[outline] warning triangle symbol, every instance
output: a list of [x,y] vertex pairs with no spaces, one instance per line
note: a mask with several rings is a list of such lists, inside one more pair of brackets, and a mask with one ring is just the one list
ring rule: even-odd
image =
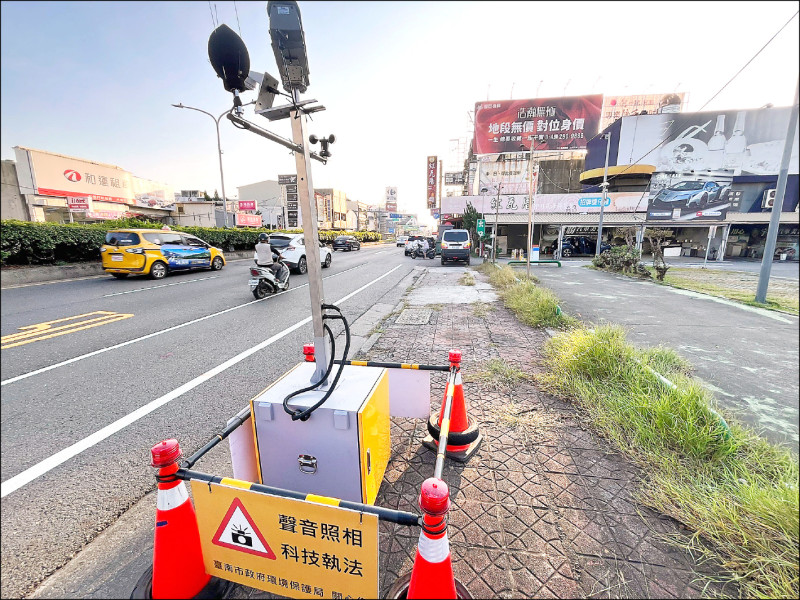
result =
[[257,527],[239,498],[234,499],[212,541],[216,545],[275,560],[276,556]]

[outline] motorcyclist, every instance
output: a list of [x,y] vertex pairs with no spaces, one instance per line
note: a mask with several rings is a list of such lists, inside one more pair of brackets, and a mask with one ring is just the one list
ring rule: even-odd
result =
[[429,243],[427,238],[423,238],[421,245],[422,254],[423,258],[427,257],[427,254],[430,247]]
[[[412,252],[412,258],[415,258],[422,250],[422,239],[418,239],[414,241],[414,244]],[[423,256],[424,258],[424,253]]]
[[271,248],[270,241],[268,234],[263,232],[258,235],[258,242],[255,246],[254,258],[257,265],[261,267],[269,267],[275,277],[277,278],[280,267],[280,265],[275,262],[273,254],[280,256],[277,252]]

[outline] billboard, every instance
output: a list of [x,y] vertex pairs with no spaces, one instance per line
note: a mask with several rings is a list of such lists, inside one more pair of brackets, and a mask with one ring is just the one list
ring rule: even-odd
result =
[[432,208],[436,207],[436,188],[438,168],[438,160],[436,156],[427,156],[427,208]]
[[[656,166],[651,180],[648,220],[723,220],[736,192],[733,177],[776,175],[779,170],[786,136],[790,107],[778,108],[632,116],[622,122],[617,160],[618,165],[641,163]],[[789,164],[789,174],[798,174],[798,147],[795,143]]]
[[498,186],[501,194],[528,194],[529,182],[529,166],[528,153],[511,153],[481,156],[478,168],[478,186],[477,193],[497,194]]
[[256,200],[238,200],[238,210],[241,211],[252,210],[256,210]]
[[605,96],[599,129],[601,131],[605,130],[611,123],[625,116],[637,115],[644,111],[648,114],[671,113],[680,112],[686,101],[686,93],[679,93],[648,94],[628,95],[619,95]]
[[22,193],[79,198],[130,205],[164,208],[174,204],[174,189],[169,185],[137,177],[117,166],[23,147],[15,147],[16,164],[28,167],[31,175],[29,180],[26,173],[21,173],[20,184]]
[[598,133],[603,101],[603,95],[535,99],[478,102],[475,106],[475,117],[474,150],[476,154],[485,154],[520,151],[522,145],[524,149],[545,150],[576,149],[585,148],[587,140]]
[[388,211],[393,212],[397,210],[397,187],[385,187],[385,209]]
[[463,172],[445,172],[445,176],[444,185],[449,186],[463,186],[465,182],[465,177]]
[[235,222],[236,226],[258,227],[262,227],[262,219],[261,215],[256,215],[244,213],[236,213],[235,217]]

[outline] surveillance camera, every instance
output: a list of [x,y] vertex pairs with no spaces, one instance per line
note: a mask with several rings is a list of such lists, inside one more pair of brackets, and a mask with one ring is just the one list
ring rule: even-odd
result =
[[295,89],[301,93],[305,92],[309,83],[309,72],[306,48],[300,13],[297,3],[291,0],[270,0],[267,4],[267,10],[270,23],[270,34],[272,42],[272,46],[284,89],[290,92]]

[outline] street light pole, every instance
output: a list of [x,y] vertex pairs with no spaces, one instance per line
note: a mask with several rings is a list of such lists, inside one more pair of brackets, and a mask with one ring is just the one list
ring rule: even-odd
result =
[[603,189],[603,194],[601,203],[596,246],[596,251],[595,255],[599,256],[601,248],[602,233],[604,209],[606,203],[608,184],[607,180],[611,134],[610,132],[600,136],[606,140],[607,144],[606,150],[604,172],[602,187]]
[[529,180],[529,202],[528,225],[527,245],[526,254],[527,259],[526,264],[526,275],[529,280],[530,278],[530,268],[532,244],[533,214],[533,205],[535,190],[534,191],[533,174],[533,150],[535,142],[532,140],[529,155],[529,172],[528,176]]
[[184,108],[197,111],[207,115],[213,119],[215,123],[218,146],[218,151],[220,172],[223,201],[224,219],[224,227],[227,228],[228,222],[227,200],[225,190],[222,155],[219,126],[220,119],[231,111],[227,110],[217,117],[214,116],[206,111],[197,108],[184,105],[181,103],[179,104],[172,104],[173,107],[180,108]]
[[794,135],[798,120],[798,106],[800,90],[800,80],[798,80],[793,104],[790,115],[788,129],[783,152],[776,189],[776,196],[771,210],[771,214],[757,288],[755,302],[765,303],[778,232],[780,219],[788,176],[788,169],[794,142]]

